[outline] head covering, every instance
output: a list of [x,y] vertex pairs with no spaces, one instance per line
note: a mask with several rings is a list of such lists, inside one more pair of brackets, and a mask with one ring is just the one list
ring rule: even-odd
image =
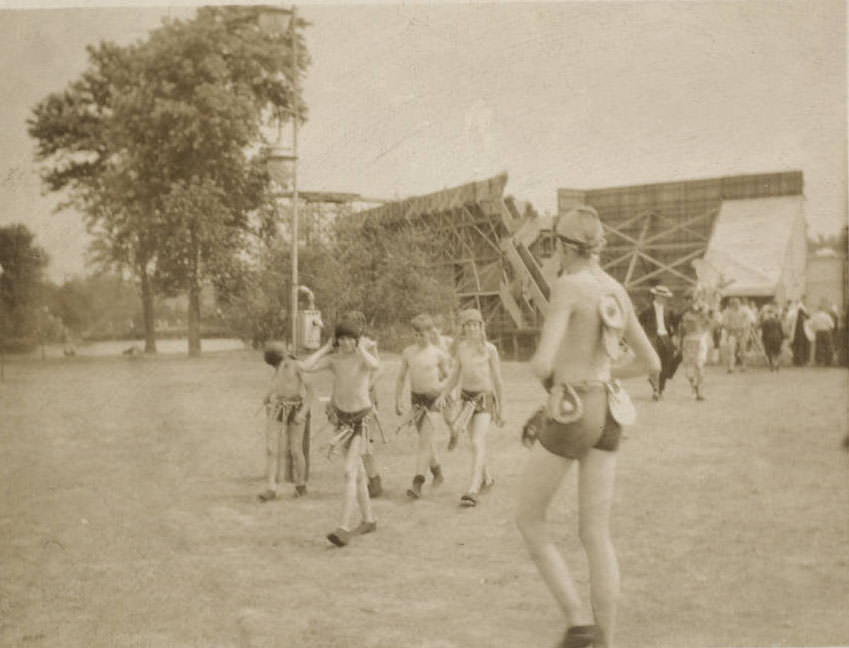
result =
[[281,342],[270,342],[265,345],[263,355],[264,361],[275,368],[279,366],[283,359],[287,357],[294,358],[295,356],[290,349],[288,344]]
[[459,312],[459,317],[460,325],[462,326],[469,322],[477,322],[483,325],[484,323],[482,316],[479,310],[472,308],[468,309],[464,309]]
[[354,322],[344,319],[336,324],[334,336],[337,340],[342,337],[349,337],[358,340],[361,334],[361,328]]
[[662,284],[658,284],[650,289],[650,294],[657,296],[668,298],[672,298],[674,296],[671,290]]
[[426,314],[420,314],[411,319],[411,324],[416,331],[423,333],[432,330],[435,326],[434,322],[430,315]]
[[366,327],[367,321],[365,315],[360,311],[356,310],[352,310],[345,313],[342,319],[355,325],[362,331]]
[[565,244],[575,247],[582,254],[596,254],[600,252],[605,244],[604,230],[596,210],[588,205],[578,205],[573,207],[556,219],[553,228],[553,234]]

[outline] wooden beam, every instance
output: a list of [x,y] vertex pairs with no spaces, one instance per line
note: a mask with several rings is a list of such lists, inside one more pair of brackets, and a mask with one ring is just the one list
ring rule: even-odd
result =
[[624,287],[628,288],[636,286],[664,272],[668,272],[677,276],[684,280],[691,285],[695,285],[695,279],[691,278],[676,270],[674,268],[702,255],[705,250],[698,250],[673,261],[673,263],[665,264],[654,258],[642,252],[637,252],[641,257],[658,267],[658,269],[642,276],[634,282],[629,283]]
[[635,215],[627,218],[626,220],[616,223],[616,229],[622,229],[644,217],[650,218],[654,214],[654,210],[650,209],[642,211]]
[[[705,241],[693,241],[691,242],[669,243],[662,243],[644,244],[641,249],[666,250],[681,250],[692,249],[698,247],[705,247]],[[620,246],[606,246],[604,251],[613,251],[628,250],[629,254],[634,251],[634,246],[628,246],[622,245]]]
[[649,228],[650,228],[653,216],[651,212],[646,215],[639,237],[636,248],[630,260],[629,266],[627,270],[624,282],[627,285],[630,281],[636,266],[639,251],[643,245]]
[[639,241],[632,237],[620,231],[614,227],[608,224],[602,223],[603,227],[606,231],[610,232],[616,236],[618,236],[637,246],[639,245]]
[[617,266],[626,261],[630,261],[633,257],[636,252],[632,249],[633,250],[612,260],[604,262],[602,265],[604,269],[612,268]]
[[687,229],[701,238],[706,241],[707,240],[704,235],[693,230],[689,230],[689,225],[704,219],[709,215],[713,214],[714,210],[710,210],[693,218],[688,219],[682,223],[678,223],[669,229],[660,232],[649,237],[645,242],[650,243],[656,240],[667,236],[681,229]]

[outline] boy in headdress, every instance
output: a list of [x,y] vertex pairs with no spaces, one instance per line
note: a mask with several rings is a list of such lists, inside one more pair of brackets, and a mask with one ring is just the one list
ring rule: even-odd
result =
[[[604,229],[595,209],[583,205],[574,207],[554,222],[555,249],[562,273],[551,285],[551,298],[536,352],[529,365],[534,373],[551,392],[547,412],[520,482],[517,523],[530,555],[564,615],[568,626],[560,648],[613,647],[620,584],[618,566],[610,532],[610,514],[614,496],[615,468],[623,418],[611,388],[616,379],[661,373],[662,363],[638,320],[626,290],[600,267],[599,257],[604,245]],[[585,606],[547,522],[550,506],[566,475],[577,462],[577,495],[578,527],[588,566],[591,604]],[[633,353],[628,361],[619,355],[618,342],[622,337]]]
[[726,338],[728,358],[727,367],[727,373],[732,373],[737,362],[741,371],[745,371],[745,353],[744,344],[748,337],[750,322],[749,314],[741,304],[739,298],[731,297],[722,315],[722,327],[725,332]]
[[[348,544],[352,535],[369,533],[376,530],[377,524],[372,512],[362,455],[369,450],[368,427],[364,422],[372,411],[373,405],[369,395],[370,377],[380,366],[378,360],[366,350],[360,339],[359,327],[343,321],[335,328],[335,340],[331,340],[315,353],[301,363],[301,369],[310,373],[328,369],[333,377],[331,406],[338,431],[330,447],[340,444],[345,448],[345,497],[340,524],[335,530],[327,535],[328,540],[336,546],[342,547]],[[354,530],[350,529],[354,511],[358,506],[362,519],[361,524]],[[339,346],[334,353],[334,343]]]
[[432,318],[428,315],[421,314],[412,319],[411,323],[415,332],[416,343],[405,348],[402,354],[401,364],[396,384],[396,414],[401,415],[403,409],[402,396],[407,374],[410,380],[411,411],[410,416],[416,427],[418,434],[418,446],[416,464],[416,471],[411,488],[407,490],[407,496],[416,499],[420,497],[428,468],[432,474],[434,487],[441,484],[444,479],[439,461],[435,435],[436,425],[441,417],[438,401],[443,383],[449,372],[450,367],[448,355],[433,343],[433,332],[435,328]]
[[712,319],[705,304],[695,301],[683,315],[681,321],[682,339],[681,337],[682,362],[686,370],[686,375],[696,400],[705,400],[703,391],[704,377],[704,369],[711,338]]
[[479,310],[471,308],[459,312],[462,335],[455,343],[453,371],[442,390],[442,401],[458,384],[461,389],[462,410],[452,425],[452,436],[456,437],[464,429],[469,428],[473,447],[473,460],[470,485],[460,501],[461,506],[477,506],[479,493],[489,490],[495,482],[486,469],[486,437],[490,423],[494,419],[499,425],[502,421],[503,387],[498,351],[495,346],[486,340],[483,318]]
[[264,351],[264,360],[275,369],[263,402],[266,410],[266,468],[267,488],[257,496],[262,503],[278,498],[282,458],[285,480],[295,483],[295,497],[301,497],[307,493],[306,481],[308,477],[309,439],[309,417],[312,400],[312,387],[302,376],[296,357],[285,344],[271,342]]

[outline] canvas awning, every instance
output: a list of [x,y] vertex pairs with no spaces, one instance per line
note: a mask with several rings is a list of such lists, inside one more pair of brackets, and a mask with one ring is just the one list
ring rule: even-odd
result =
[[704,258],[724,279],[733,282],[722,292],[727,296],[765,297],[776,296],[783,298],[789,287],[804,283],[805,246],[804,197],[800,195],[723,201]]

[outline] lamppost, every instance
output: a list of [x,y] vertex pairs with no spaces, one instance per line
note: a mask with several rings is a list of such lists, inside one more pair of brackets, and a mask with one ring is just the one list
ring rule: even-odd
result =
[[[5,359],[4,354],[5,336],[0,336],[0,376],[0,380],[4,380],[4,371]],[[0,278],[1,280],[4,273],[4,268],[2,264],[0,264]],[[0,335],[3,333],[3,329],[0,329]]]
[[[277,141],[266,149],[268,170],[273,180],[282,188],[291,187],[292,206],[291,237],[291,272],[290,303],[291,342],[293,351],[298,349],[298,253],[299,230],[297,172],[298,148],[298,93],[295,91],[292,107],[287,111],[292,124],[292,133],[291,146],[286,146],[282,136],[282,116],[277,114]],[[279,35],[288,29],[291,33],[292,45],[292,62],[290,70],[290,82],[296,90],[298,86],[298,54],[296,24],[297,15],[295,5],[290,9],[280,6],[264,6],[260,8],[259,21],[261,29],[273,35]]]

